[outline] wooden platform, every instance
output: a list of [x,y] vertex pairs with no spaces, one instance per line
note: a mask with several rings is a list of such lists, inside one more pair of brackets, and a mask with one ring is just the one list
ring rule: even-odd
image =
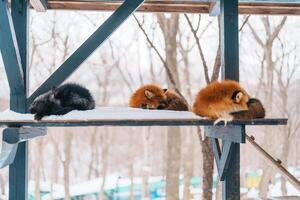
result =
[[[211,1],[207,0],[146,0],[137,11],[146,12],[167,12],[190,13],[209,13],[212,7]],[[273,1],[241,0],[239,3],[239,14],[256,14],[271,15],[275,14],[286,15],[300,15],[300,1],[296,0],[288,1]],[[91,10],[108,11],[112,11],[119,7],[123,1],[117,0],[48,0],[48,9],[80,10]]]
[[[102,107],[93,110],[85,111],[74,111],[62,116],[51,116],[43,118],[43,120],[39,121],[34,120],[33,115],[16,113],[11,111],[5,111],[0,114],[0,126],[10,126],[14,127],[23,126],[50,126],[54,127],[67,126],[179,126],[212,126],[215,121],[202,118],[191,112],[168,111],[158,110],[149,110],[137,109],[122,107],[117,108],[115,107]],[[258,119],[246,121],[244,120],[238,120],[227,123],[229,125],[283,125],[287,124],[287,119],[278,118],[278,119],[273,118],[271,119]],[[223,123],[219,124],[223,126]]]

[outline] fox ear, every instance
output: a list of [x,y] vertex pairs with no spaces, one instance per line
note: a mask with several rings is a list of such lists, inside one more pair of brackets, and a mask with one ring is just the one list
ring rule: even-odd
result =
[[57,92],[58,92],[57,90],[57,86],[53,86],[51,90],[55,98],[57,96]]
[[154,96],[154,95],[151,91],[147,90],[146,89],[144,93],[145,95],[148,99],[152,99]]
[[163,90],[164,92],[168,92],[166,91],[169,89],[165,88]]
[[241,101],[244,95],[243,93],[239,91],[239,92],[236,93],[234,99],[235,102],[238,103]]
[[57,89],[57,86],[52,86],[51,90],[54,91]]

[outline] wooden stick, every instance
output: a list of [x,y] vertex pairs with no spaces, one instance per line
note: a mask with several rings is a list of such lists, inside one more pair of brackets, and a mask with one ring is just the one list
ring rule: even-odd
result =
[[284,178],[288,181],[299,191],[300,191],[300,183],[298,179],[294,176],[285,168],[282,165],[281,161],[272,157],[269,153],[264,150],[260,145],[255,142],[255,138],[253,136],[249,137],[250,136],[246,135],[246,138],[249,143],[261,154],[266,161],[277,168]]

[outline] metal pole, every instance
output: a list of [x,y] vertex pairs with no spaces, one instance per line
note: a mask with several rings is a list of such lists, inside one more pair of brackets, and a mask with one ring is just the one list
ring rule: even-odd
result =
[[[26,100],[28,92],[28,41],[29,7],[29,0],[12,0],[11,8],[11,12],[15,30],[18,45],[21,59],[22,67],[24,78],[24,90],[22,94],[17,96],[11,95],[11,102],[10,108],[18,112],[25,113],[26,111]],[[28,141],[19,143],[14,163],[9,166],[9,200],[27,200],[28,196]]]
[[[238,0],[221,0],[220,4],[221,14],[221,54],[222,76],[223,79],[229,79],[239,81],[239,47],[238,24]],[[232,148],[232,156],[229,162],[228,171],[224,181],[222,181],[222,200],[236,200],[240,199],[240,143],[233,143]]]

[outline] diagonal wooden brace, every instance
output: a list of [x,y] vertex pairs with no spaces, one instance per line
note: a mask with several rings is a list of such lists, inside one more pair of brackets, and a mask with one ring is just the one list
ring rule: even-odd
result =
[[[210,137],[213,151],[219,175],[221,181],[225,180],[231,158],[232,153],[233,145],[237,143],[245,143],[245,126],[209,126],[205,128],[205,132],[207,137]],[[218,138],[222,140],[222,149],[220,146]]]
[[97,29],[70,57],[40,86],[40,87],[32,94],[28,100],[28,106],[35,98],[51,89],[52,86],[59,85],[69,77],[88,57],[108,38],[127,18],[145,1],[143,0],[127,0]]

